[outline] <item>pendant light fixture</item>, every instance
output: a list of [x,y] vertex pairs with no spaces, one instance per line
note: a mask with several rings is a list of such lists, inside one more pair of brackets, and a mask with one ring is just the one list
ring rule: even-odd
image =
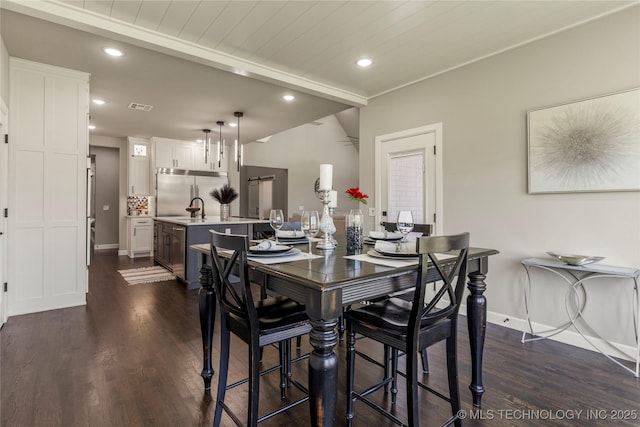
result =
[[221,161],[224,157],[224,141],[222,137],[222,127],[225,123],[222,121],[217,121],[216,123],[219,127],[219,137],[217,145],[217,156],[218,166],[220,169],[221,165]]
[[205,164],[208,163],[209,159],[210,149],[210,134],[211,130],[209,129],[203,129],[204,135],[205,133],[204,142],[204,158]]
[[[237,164],[237,170],[239,173],[242,160],[242,145],[240,141],[240,118],[244,116],[243,112],[234,112],[234,115],[237,119],[237,138],[235,141],[234,147],[236,164]],[[238,149],[240,144],[240,150]]]

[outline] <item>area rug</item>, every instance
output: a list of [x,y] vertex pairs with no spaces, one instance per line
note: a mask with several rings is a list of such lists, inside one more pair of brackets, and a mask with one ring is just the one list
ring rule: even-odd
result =
[[130,285],[134,285],[144,283],[166,281],[175,279],[175,275],[164,268],[160,266],[154,266],[150,267],[122,270],[117,270],[127,282]]

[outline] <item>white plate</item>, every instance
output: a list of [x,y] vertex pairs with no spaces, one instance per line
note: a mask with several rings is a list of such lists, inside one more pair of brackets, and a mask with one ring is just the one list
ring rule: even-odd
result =
[[301,252],[300,250],[295,248],[292,248],[284,252],[278,252],[274,253],[271,251],[265,251],[257,253],[256,252],[250,253],[252,252],[248,253],[248,257],[282,257],[295,255]]
[[277,236],[279,240],[282,239],[290,239],[288,240],[297,239],[301,239],[306,237],[302,231],[296,230],[290,230],[292,231],[286,230],[288,231],[280,231],[276,233]]
[[593,263],[598,262],[604,259],[604,257],[583,255],[568,254],[564,254],[553,252],[547,252],[547,254],[553,257],[566,264],[571,265],[579,266]]
[[407,260],[408,259],[416,258],[418,255],[417,253],[413,254],[414,253],[382,253],[375,250],[370,250],[366,253],[370,256],[379,258]]
[[283,245],[276,245],[275,248],[266,249],[262,250],[256,245],[257,246],[253,246],[249,247],[249,251],[250,255],[261,254],[275,254],[285,252],[291,249],[291,246]]
[[284,238],[280,238],[278,239],[279,243],[281,243],[289,245],[308,243],[308,239],[306,237],[302,238],[292,239]]
[[379,238],[379,239],[368,237],[364,237],[363,239],[363,243],[368,244],[375,245],[376,241],[399,242],[403,238],[399,237],[401,238]]
[[398,241],[402,239],[402,236],[398,237],[394,237],[378,238],[367,236],[366,239],[369,239],[374,241],[378,240],[385,241]]

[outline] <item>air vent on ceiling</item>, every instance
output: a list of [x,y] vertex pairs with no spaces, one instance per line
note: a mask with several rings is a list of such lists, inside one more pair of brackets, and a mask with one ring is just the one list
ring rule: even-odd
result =
[[153,106],[139,103],[133,102],[131,102],[128,107],[128,108],[136,110],[149,111],[153,108]]

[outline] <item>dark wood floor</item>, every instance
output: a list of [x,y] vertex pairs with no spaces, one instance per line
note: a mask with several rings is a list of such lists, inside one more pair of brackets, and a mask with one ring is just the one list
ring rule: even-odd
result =
[[[204,393],[201,377],[201,342],[197,311],[198,293],[174,281],[128,286],[115,270],[151,265],[148,259],[133,261],[126,257],[118,257],[113,250],[95,253],[90,271],[90,289],[86,306],[12,317],[1,331],[1,426],[208,426],[212,424],[213,404],[211,395]],[[460,362],[460,381],[467,426],[516,426],[549,425],[559,426],[640,425],[640,381],[596,353],[549,341],[520,345],[518,331],[488,324],[484,371],[485,392],[482,411],[472,411],[468,389],[470,371],[465,317],[461,317],[459,346]],[[448,406],[425,394],[421,411],[422,425],[438,425],[448,415]],[[308,405],[304,405],[266,422],[265,426],[308,426]],[[437,346],[430,350],[432,373],[424,379],[434,387],[444,388],[442,348]],[[280,404],[277,374],[263,381],[262,411]],[[390,426],[364,405],[356,403],[355,426]],[[231,363],[230,378],[241,378],[246,358],[243,343],[234,342],[236,351]],[[358,384],[378,376],[378,370],[358,359]],[[344,385],[341,381],[336,425],[344,425]],[[228,401],[242,413],[246,399],[244,392],[236,393]],[[360,339],[357,346],[379,355],[380,348]],[[306,382],[305,362],[296,365],[294,375]],[[275,360],[276,350],[271,348],[265,351],[264,361],[267,365]],[[341,341],[338,351],[341,364],[340,375],[344,377],[344,345]],[[398,399],[397,411],[403,415],[405,404],[402,391]],[[214,348],[214,360],[216,371],[218,358]],[[303,351],[309,349],[308,342],[303,342]]]

